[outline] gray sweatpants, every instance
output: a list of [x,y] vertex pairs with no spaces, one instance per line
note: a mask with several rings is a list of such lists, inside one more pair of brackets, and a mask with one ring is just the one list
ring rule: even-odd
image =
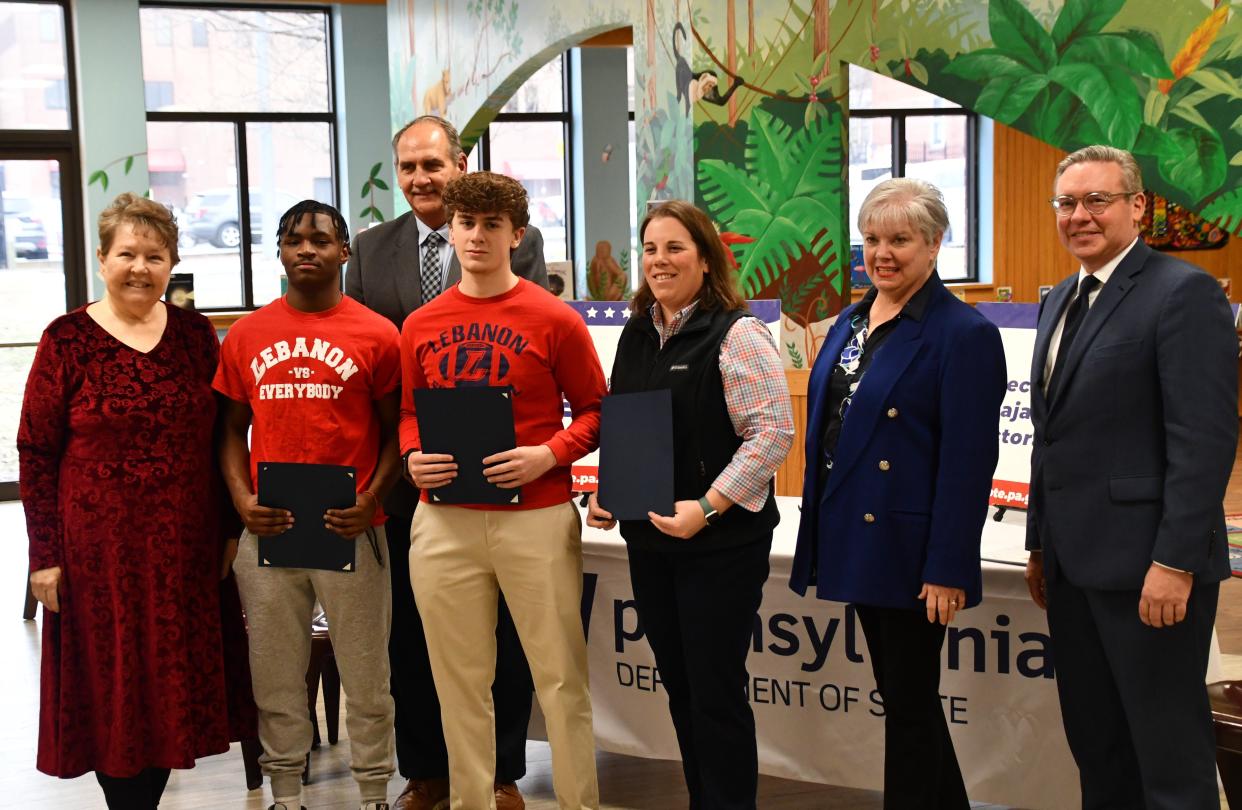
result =
[[[378,563],[366,534],[356,538],[356,571],[347,572],[257,566],[257,537],[244,531],[234,566],[249,632],[249,653],[254,695],[258,710],[258,730],[263,753],[259,761],[276,797],[299,795],[304,761],[313,740],[308,714],[306,676],[310,652],[310,626],[316,597],[324,609],[345,696],[352,773],[360,788],[362,802],[387,800],[387,784],[394,771],[394,704],[390,694],[388,644],[391,616],[391,585],[389,572]],[[387,549],[383,526],[375,527],[381,556]]]

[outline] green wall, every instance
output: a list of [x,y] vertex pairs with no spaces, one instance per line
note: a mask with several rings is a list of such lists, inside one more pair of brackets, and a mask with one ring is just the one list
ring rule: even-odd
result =
[[[687,197],[708,210],[731,245],[747,295],[780,298],[785,316],[782,344],[790,365],[810,364],[827,319],[845,302],[848,262],[846,163],[848,84],[844,63],[854,63],[928,90],[1068,151],[1089,143],[1109,143],[1135,152],[1149,188],[1242,235],[1242,21],[1225,0],[737,0],[475,0],[461,8],[443,0],[388,0],[391,96],[394,123],[424,110],[415,103],[442,100],[444,114],[476,137],[512,93],[543,61],[586,37],[616,25],[633,25],[635,53],[638,201]],[[701,101],[689,110],[677,93],[677,64],[682,58],[693,71],[714,70],[722,93],[737,75],[744,82],[724,106]],[[447,94],[431,90],[447,77]]]

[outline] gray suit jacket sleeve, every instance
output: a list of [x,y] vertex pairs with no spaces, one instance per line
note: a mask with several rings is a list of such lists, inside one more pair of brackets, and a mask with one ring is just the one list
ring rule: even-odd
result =
[[545,289],[549,288],[548,276],[543,251],[543,236],[536,226],[528,226],[522,241],[511,257],[511,265],[515,274],[539,285]]

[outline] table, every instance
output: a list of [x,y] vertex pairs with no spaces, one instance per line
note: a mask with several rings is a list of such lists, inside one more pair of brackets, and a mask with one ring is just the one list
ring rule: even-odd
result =
[[[971,800],[1027,808],[1078,808],[1077,773],[1062,729],[1044,613],[1031,602],[1024,581],[1024,515],[1010,511],[1000,523],[988,520],[984,537],[984,602],[960,614],[946,637],[942,689],[944,706]],[[778,498],[782,519],[774,537],[770,575],[757,618],[749,662],[751,700],[755,714],[761,772],[787,778],[866,789],[882,788],[883,722],[872,692],[874,686],[863,635],[850,606],[796,595],[788,587],[799,512],[796,498]],[[624,544],[617,531],[605,532],[586,527],[583,538],[585,599],[596,742],[604,751],[677,760],[679,752],[651,651],[642,636],[633,604]]]

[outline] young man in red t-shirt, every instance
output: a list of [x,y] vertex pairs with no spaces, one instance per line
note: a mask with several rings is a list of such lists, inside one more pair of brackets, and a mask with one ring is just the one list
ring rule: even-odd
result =
[[[325,610],[346,699],[353,776],[359,785],[363,810],[387,810],[387,784],[393,772],[393,715],[387,651],[391,588],[383,557],[386,548],[381,501],[400,473],[397,441],[400,365],[396,330],[389,321],[341,294],[341,266],[349,257],[348,227],[335,208],[308,199],[287,211],[277,231],[280,258],[289,280],[288,294],[238,321],[224,340],[214,387],[226,397],[220,457],[229,492],[245,526],[234,566],[247,619],[254,695],[258,708],[263,770],[271,780],[274,810],[299,810],[301,775],[312,738],[305,696],[312,613],[317,598]],[[357,468],[355,506],[325,511],[324,526],[356,545],[354,572],[258,566],[257,538],[282,534],[294,521],[290,512],[257,504],[257,468],[260,461],[349,465]]]
[[[495,730],[490,688],[495,675],[497,594],[502,590],[530,665],[552,748],[553,784],[560,807],[592,810],[598,803],[585,639],[580,614],[582,579],[580,516],[571,501],[570,463],[596,448],[605,378],[584,322],[574,311],[542,288],[513,274],[509,254],[520,242],[528,220],[527,193],[515,179],[481,171],[454,179],[442,193],[450,218],[450,238],[463,270],[461,282],[407,317],[400,337],[403,377],[400,434],[408,472],[423,494],[411,528],[410,577],[424,626],[449,754],[451,807],[484,810],[494,807]],[[421,453],[413,389],[466,385],[511,386],[517,447],[482,459],[487,480],[503,488],[521,488],[521,503],[498,506],[430,503],[427,493],[450,482],[457,470],[451,455]],[[563,425],[562,397],[568,400],[573,418],[568,428]]]

